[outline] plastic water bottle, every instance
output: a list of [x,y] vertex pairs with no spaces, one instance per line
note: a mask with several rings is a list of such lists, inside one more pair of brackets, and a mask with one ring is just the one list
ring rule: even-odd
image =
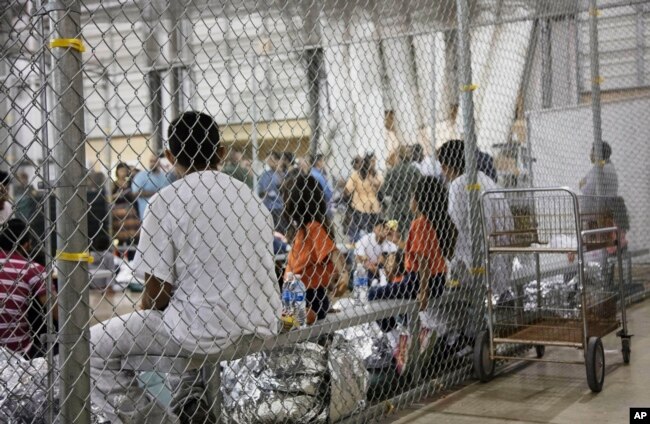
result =
[[302,327],[306,326],[307,322],[306,303],[306,288],[304,284],[301,280],[299,275],[295,275],[294,280],[292,284],[292,290],[294,305],[294,315],[300,326]]
[[294,315],[293,309],[294,297],[291,285],[294,279],[294,274],[288,273],[284,284],[281,297],[282,299],[283,315],[292,316]]
[[368,273],[363,264],[358,262],[355,272],[354,271],[353,288],[354,298],[356,303],[363,304],[367,303],[368,295]]

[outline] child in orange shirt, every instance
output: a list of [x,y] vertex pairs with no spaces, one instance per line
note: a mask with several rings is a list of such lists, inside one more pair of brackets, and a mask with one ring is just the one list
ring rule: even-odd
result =
[[336,247],[327,216],[327,207],[321,186],[315,178],[310,175],[297,174],[288,178],[285,182],[283,193],[285,205],[284,214],[288,221],[292,223],[289,237],[292,247],[289,253],[285,273],[285,281],[288,274],[301,275],[301,280],[306,285],[307,321],[310,324],[326,317],[330,304],[328,289],[337,293],[347,289],[349,277],[343,257]]
[[453,251],[457,232],[447,212],[447,190],[435,177],[422,177],[418,183],[411,202],[411,209],[416,217],[410,227],[404,251],[405,275],[401,282],[381,287],[374,287],[369,290],[369,299],[413,298],[417,296],[422,309],[426,308],[429,299],[441,295],[444,288],[446,267],[444,257],[450,255]]

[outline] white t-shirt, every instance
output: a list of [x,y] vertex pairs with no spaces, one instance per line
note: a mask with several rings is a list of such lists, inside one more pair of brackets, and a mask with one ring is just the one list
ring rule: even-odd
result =
[[430,156],[425,156],[421,163],[413,162],[413,164],[420,172],[424,176],[432,176],[436,177],[440,176],[442,172],[440,163],[436,160],[435,160]]
[[163,319],[174,339],[185,349],[207,353],[217,353],[243,335],[252,334],[267,338],[278,333],[281,304],[278,286],[275,279],[274,260],[272,252],[273,226],[270,214],[248,186],[222,173],[210,171],[192,173],[164,188],[151,198],[141,231],[138,253],[134,265],[136,275],[142,278],[146,272],[173,285],[173,293],[169,304],[163,313]]
[[[469,209],[469,195],[467,190],[468,180],[467,174],[463,174],[450,183],[449,190],[448,212],[457,229],[458,233],[453,261],[462,261],[469,270],[472,266],[472,254],[471,223]],[[514,229],[514,221],[510,209],[505,201],[485,202],[484,216],[489,232],[510,230]],[[499,293],[507,289],[512,270],[512,260],[510,255],[493,255],[491,263],[491,272],[495,290]],[[500,188],[495,182],[481,171],[477,173],[477,183],[481,185],[480,193]],[[484,252],[483,240],[481,240],[481,251]],[[503,195],[495,195],[495,197],[503,198]],[[477,225],[483,225],[480,221]],[[497,226],[502,228],[495,228]]]
[[395,244],[387,240],[380,244],[377,240],[374,231],[363,236],[355,245],[355,256],[359,257],[360,256],[365,257],[373,264],[378,262],[383,253],[393,253],[397,252],[398,248]]
[[13,212],[13,207],[10,201],[6,200],[3,205],[3,209],[0,210],[0,223],[4,223],[8,221],[10,218]]

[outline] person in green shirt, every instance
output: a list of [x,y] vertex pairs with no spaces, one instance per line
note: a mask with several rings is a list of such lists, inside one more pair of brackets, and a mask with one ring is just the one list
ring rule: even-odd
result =
[[384,182],[380,190],[380,197],[386,205],[384,215],[387,220],[397,220],[402,239],[406,237],[413,217],[410,207],[410,200],[414,190],[421,176],[419,170],[413,165],[410,150],[405,146],[401,146],[398,152],[398,159],[396,165],[387,172]]
[[253,176],[251,170],[243,165],[243,152],[237,148],[232,148],[228,156],[228,159],[223,167],[222,172],[244,183],[250,187],[248,188],[253,188]]

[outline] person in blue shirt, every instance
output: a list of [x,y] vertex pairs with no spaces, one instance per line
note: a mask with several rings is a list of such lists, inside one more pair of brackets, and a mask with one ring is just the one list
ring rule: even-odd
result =
[[325,201],[329,205],[333,195],[333,192],[331,187],[327,180],[327,174],[325,168],[325,163],[324,158],[322,154],[317,154],[310,157],[311,168],[310,173],[319,183],[323,189]]
[[286,171],[286,167],[281,153],[274,151],[266,159],[268,169],[262,173],[258,181],[257,188],[257,192],[267,209],[270,211],[273,218],[275,230],[285,235],[287,227],[282,217],[284,205],[280,191],[281,186],[285,176]]
[[152,155],[150,159],[150,170],[137,173],[133,179],[131,188],[133,193],[137,199],[138,212],[141,219],[143,219],[150,198],[161,189],[170,184],[171,182],[170,176],[161,168],[160,159],[157,155]]

